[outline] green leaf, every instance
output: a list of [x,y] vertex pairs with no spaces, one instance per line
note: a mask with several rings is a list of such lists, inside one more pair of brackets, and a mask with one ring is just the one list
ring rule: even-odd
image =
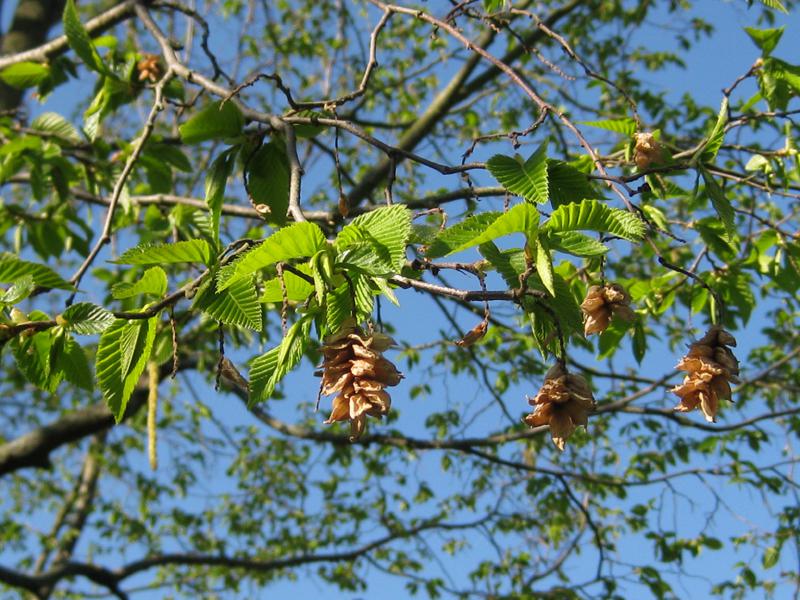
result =
[[592,198],[599,199],[603,197],[590,182],[586,174],[567,163],[556,160],[548,160],[548,178],[551,207],[556,208],[562,205]]
[[211,265],[213,255],[211,247],[204,239],[193,239],[174,243],[152,244],[142,244],[126,251],[117,259],[109,262],[120,264],[133,264],[150,265],[184,263],[201,263]]
[[107,73],[107,70],[103,64],[98,53],[81,21],[73,0],[67,0],[63,14],[63,22],[64,32],[67,38],[68,44],[85,64],[89,68],[99,73]]
[[111,289],[112,295],[115,299],[123,299],[133,297],[141,294],[152,295],[159,297],[163,296],[167,289],[168,282],[166,274],[161,267],[156,266],[147,269],[139,280],[135,283],[121,282],[114,284]]
[[7,290],[0,295],[0,304],[7,305],[14,305],[20,302],[29,296],[34,290],[36,286],[34,279],[31,275],[25,275],[16,280]]
[[721,146],[724,140],[725,128],[728,117],[728,99],[724,96],[715,124],[699,152],[700,161],[707,163],[714,161]]
[[[314,285],[302,278],[287,270],[283,270],[283,276],[287,299],[294,302],[305,301],[310,295],[314,293]],[[283,294],[280,279],[276,277],[265,282],[263,288],[263,292],[259,302],[266,303],[283,303]],[[295,268],[311,277],[311,269],[305,265],[299,265]]]
[[603,203],[596,200],[584,200],[579,203],[573,203],[560,206],[553,211],[549,220],[544,224],[543,228],[557,232],[581,230],[592,230],[617,236],[632,241],[637,241],[645,235],[645,226],[640,219],[630,212],[608,207]]
[[547,240],[552,248],[578,257],[598,256],[606,253],[609,249],[608,247],[596,240],[576,231],[572,231],[558,232],[550,231],[547,236]]
[[180,136],[185,144],[196,144],[207,140],[233,138],[241,134],[245,123],[243,114],[235,102],[231,101],[226,102],[218,101],[208,105],[193,115],[179,127]]
[[780,557],[780,548],[773,546],[766,549],[762,558],[762,565],[764,569],[769,569],[776,565]]
[[51,112],[47,112],[40,115],[31,123],[30,128],[34,130],[53,135],[61,139],[77,144],[81,142],[81,137],[77,129],[68,121],[62,116],[57,113]]
[[513,233],[525,233],[528,238],[535,238],[537,234],[540,216],[536,208],[527,203],[520,203],[500,215],[496,220],[486,227],[480,235],[462,244],[448,253],[454,253],[470,247],[482,244]]
[[105,400],[117,423],[123,419],[128,402],[150,356],[156,331],[157,317],[146,319],[128,320],[117,319],[101,336],[96,355],[96,371],[98,383]]
[[469,242],[479,236],[496,220],[504,213],[498,212],[487,212],[471,216],[452,226],[440,232],[427,249],[425,253],[428,258],[436,258],[444,256],[453,252],[456,247],[469,247]]
[[21,89],[37,86],[49,77],[51,70],[49,65],[31,62],[20,62],[7,67],[0,72],[0,79],[10,86]]
[[784,32],[785,26],[777,28],[758,29],[750,27],[745,27],[744,30],[761,51],[763,56],[767,56],[772,52],[779,42]]
[[350,246],[339,255],[337,263],[346,270],[353,268],[369,275],[387,277],[400,270],[394,267],[392,259],[388,249],[373,238],[369,238]]
[[271,142],[262,146],[247,160],[246,171],[249,192],[253,202],[257,205],[266,205],[269,209],[270,221],[282,225],[286,222],[289,200],[290,169],[285,149],[282,145],[275,142]]
[[537,273],[545,288],[551,296],[555,296],[554,279],[552,260],[549,251],[545,244],[544,240],[540,240],[537,244],[536,257],[536,265]]
[[788,14],[788,10],[786,8],[780,0],[761,0],[762,4],[768,7],[779,11],[785,13],[783,14]]
[[61,315],[62,325],[66,331],[73,332],[82,335],[91,335],[104,332],[115,320],[114,314],[103,308],[88,302],[81,302],[68,307]]
[[234,146],[225,151],[215,159],[206,175],[205,182],[205,200],[211,212],[212,218],[212,232],[213,238],[217,243],[219,240],[219,229],[221,213],[227,181],[231,174],[235,163],[235,157],[238,150],[238,146]]
[[12,340],[11,347],[19,370],[30,383],[42,389],[51,393],[57,389],[63,375],[57,370],[51,370],[50,359],[53,337],[49,331],[43,331],[28,337],[18,336]]
[[702,168],[701,171],[705,185],[707,194],[712,204],[720,219],[725,227],[727,233],[731,239],[736,239],[738,235],[735,224],[735,214],[732,206],[722,189],[711,174]]
[[262,330],[262,308],[259,303],[257,291],[252,276],[236,280],[224,290],[215,290],[216,282],[212,279],[197,293],[192,307],[200,309],[215,319],[227,324],[245,327],[258,331]]
[[408,208],[400,203],[390,206],[382,207],[357,217],[340,232],[335,241],[336,248],[341,251],[361,241],[372,241],[386,248],[388,252],[390,264],[397,273],[401,269],[406,257],[406,247],[411,231],[411,214]]
[[83,349],[71,336],[67,336],[64,340],[63,346],[57,358],[57,364],[59,371],[63,373],[64,378],[70,383],[78,387],[88,391],[92,391],[94,387],[94,379],[86,354]]
[[545,142],[523,163],[514,158],[502,155],[496,155],[487,160],[487,168],[499,183],[506,189],[530,202],[537,203],[544,203],[548,201],[549,195],[547,160],[547,143]]
[[291,370],[297,365],[302,357],[307,341],[312,319],[307,316],[302,318],[292,325],[280,345],[253,360],[251,364],[249,373],[250,383],[250,392],[249,405],[261,402],[271,397],[278,382]]
[[2,253],[0,256],[0,282],[9,283],[15,282],[21,278],[27,275],[31,276],[37,285],[42,287],[69,290],[74,290],[73,286],[62,278],[47,266],[22,260],[13,254],[9,253]]
[[637,128],[636,123],[632,118],[622,118],[620,119],[614,119],[598,121],[581,121],[580,124],[607,130],[621,134],[631,138],[635,133]]
[[237,280],[247,277],[278,262],[310,257],[314,255],[320,250],[326,247],[327,241],[322,231],[316,224],[308,222],[299,222],[292,224],[277,231],[258,246],[247,252],[225,273],[230,275],[225,279],[220,278],[219,290],[223,290]]
[[773,57],[765,57],[761,67],[757,72],[760,91],[772,110],[786,110],[789,100],[800,93],[800,67],[792,65]]

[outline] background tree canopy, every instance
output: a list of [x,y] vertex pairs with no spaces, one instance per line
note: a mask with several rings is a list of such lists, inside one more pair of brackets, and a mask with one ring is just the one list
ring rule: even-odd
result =
[[[22,0],[2,5],[0,153],[0,411],[0,587],[5,597],[323,597],[590,598],[786,598],[800,594],[797,462],[800,398],[798,322],[800,171],[797,145],[800,86],[794,1],[713,3],[718,17],[684,1],[471,0],[388,4],[380,0],[50,2]],[[721,35],[738,73],[719,87],[712,72],[688,79],[698,46]],[[727,10],[748,24],[745,35],[722,16]]]

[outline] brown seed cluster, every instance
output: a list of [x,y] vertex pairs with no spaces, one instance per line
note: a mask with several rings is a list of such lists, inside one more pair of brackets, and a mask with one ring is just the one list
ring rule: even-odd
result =
[[162,76],[162,72],[158,56],[151,54],[145,54],[142,59],[138,61],[136,67],[138,74],[138,81],[149,81],[153,83],[157,82]]
[[562,363],[557,363],[546,373],[544,383],[535,397],[527,399],[530,405],[535,406],[535,410],[524,418],[525,423],[531,427],[549,425],[552,438],[556,446],[563,451],[567,440],[579,425],[588,426],[588,414],[594,410],[595,402],[591,389],[583,377],[568,373]]
[[674,410],[681,412],[690,412],[699,406],[708,422],[714,422],[720,398],[731,400],[731,382],[738,383],[739,365],[738,361],[728,346],[736,346],[736,340],[731,334],[718,326],[714,326],[699,340],[690,344],[688,352],[675,367],[687,373],[682,384],[671,389],[681,400]]
[[660,144],[652,133],[646,132],[644,133],[635,133],[634,161],[639,171],[644,170],[654,164],[662,161],[662,149]]
[[590,287],[586,297],[581,306],[584,316],[584,335],[603,332],[609,325],[613,316],[628,321],[635,319],[635,313],[629,306],[630,296],[621,285],[615,283],[602,286],[595,285]]
[[349,419],[351,426],[351,441],[357,439],[365,430],[367,416],[380,418],[390,412],[391,398],[384,388],[398,384],[403,377],[392,363],[382,356],[382,352],[395,344],[391,337],[378,333],[366,334],[352,322],[347,322],[339,333],[325,340],[322,351],[324,357],[321,394],[326,395],[338,393],[333,400],[331,413],[325,424]]

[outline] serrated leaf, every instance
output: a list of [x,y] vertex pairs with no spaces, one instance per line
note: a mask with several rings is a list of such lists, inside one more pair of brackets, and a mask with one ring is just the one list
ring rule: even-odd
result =
[[289,202],[290,169],[285,148],[275,142],[271,142],[262,146],[248,159],[246,167],[248,189],[254,203],[258,205],[262,204],[269,207],[269,220],[281,225],[285,224]]
[[547,143],[545,142],[523,163],[511,157],[500,155],[493,156],[487,162],[487,168],[497,181],[506,189],[530,202],[537,203],[546,203],[549,198],[548,170],[546,153]]
[[753,42],[758,46],[764,56],[769,55],[779,42],[785,30],[785,26],[777,28],[758,29],[750,27],[743,28]]
[[302,357],[308,337],[312,318],[303,317],[291,326],[281,344],[253,360],[250,367],[249,376],[250,392],[249,405],[264,401],[271,396],[278,382],[291,370],[296,366]]
[[235,163],[235,158],[238,147],[235,146],[225,151],[214,160],[206,176],[205,183],[205,200],[211,212],[211,223],[213,239],[217,242],[219,241],[219,230],[221,213],[227,181],[231,174]]
[[639,218],[629,212],[609,207],[603,203],[596,200],[583,200],[582,202],[563,205],[554,210],[550,218],[542,227],[552,231],[561,232],[565,231],[588,230],[611,234],[632,241],[637,241],[645,235],[645,226]]
[[562,205],[580,201],[584,199],[599,199],[603,197],[590,182],[585,173],[564,162],[556,160],[548,160],[548,179],[550,203],[554,209]]
[[707,194],[714,208],[723,224],[728,235],[732,239],[736,239],[738,235],[735,224],[735,213],[731,204],[724,192],[712,175],[704,169],[700,169],[702,174]]
[[64,32],[67,38],[69,46],[71,47],[87,67],[99,73],[106,73],[107,71],[100,57],[79,17],[78,13],[73,0],[67,0],[63,14],[63,22]]
[[227,324],[249,328],[258,331],[262,330],[262,310],[252,276],[236,280],[224,290],[215,289],[216,282],[212,279],[206,287],[197,293],[195,300],[192,306],[201,310],[215,319]]
[[301,258],[311,257],[327,245],[327,241],[322,231],[316,224],[309,222],[297,222],[279,230],[265,240],[259,245],[246,253],[225,272],[227,278],[219,278],[219,290],[224,289],[238,280],[249,276],[278,262]]
[[16,88],[21,89],[37,86],[50,76],[51,70],[49,65],[32,62],[19,62],[11,65],[0,71],[0,79],[8,85]]
[[789,14],[787,9],[780,0],[761,0],[762,4],[768,7],[779,11],[785,14]]
[[67,381],[72,384],[88,391],[92,391],[94,387],[94,378],[86,354],[83,349],[73,338],[68,336],[64,341],[61,351],[58,356],[58,367]]
[[[117,423],[124,417],[128,402],[150,356],[156,331],[157,317],[129,321],[122,319],[116,320],[101,336],[96,355],[96,374],[98,383],[105,400]],[[124,357],[131,358],[123,362]]]
[[551,296],[555,296],[554,279],[552,260],[549,251],[545,244],[544,240],[540,240],[537,244],[536,257],[536,267],[537,273],[545,288],[549,292]]
[[109,262],[120,264],[130,264],[151,265],[185,263],[201,263],[211,265],[213,255],[211,247],[204,239],[194,239],[174,243],[152,244],[143,244],[127,250],[117,259]]
[[487,212],[471,216],[452,226],[440,232],[427,249],[425,253],[428,258],[436,258],[444,256],[452,252],[456,247],[468,245],[470,241],[480,236],[503,212]]
[[399,270],[395,268],[389,250],[370,236],[363,240],[350,246],[339,255],[337,262],[344,270],[355,269],[371,275],[387,277]]
[[580,124],[602,129],[618,133],[631,138],[635,133],[637,128],[636,123],[632,118],[622,118],[620,119],[613,119],[598,121],[581,121]]
[[725,131],[725,127],[728,117],[728,98],[724,97],[714,126],[708,136],[706,141],[700,149],[700,161],[707,163],[714,161],[724,140]]
[[74,289],[72,285],[47,266],[27,261],[22,260],[13,254],[9,253],[2,253],[0,256],[0,282],[7,283],[11,283],[16,281],[25,276],[31,276],[37,285],[42,287],[69,290]]
[[352,295],[349,287],[346,283],[325,295],[326,321],[327,331],[331,332],[335,332],[340,330],[343,323],[353,315],[353,306]]
[[385,247],[388,252],[390,264],[397,273],[401,269],[406,256],[406,246],[411,232],[411,214],[408,208],[400,203],[386,207],[382,207],[357,217],[340,232],[335,241],[336,248],[341,251],[361,241],[370,241]]
[[34,290],[36,286],[34,278],[30,274],[19,278],[4,292],[0,296],[0,304],[9,305],[17,304],[29,296]]
[[780,548],[773,546],[766,549],[762,558],[762,567],[765,569],[769,569],[776,565],[780,557]]
[[57,113],[51,112],[47,112],[40,115],[31,123],[30,128],[34,130],[53,135],[59,138],[76,144],[81,142],[81,137],[77,129],[68,121],[62,116]]
[[232,101],[225,102],[217,101],[208,105],[193,115],[185,122],[179,126],[180,136],[185,144],[196,144],[207,140],[233,138],[241,134],[245,123],[243,114],[237,105]]
[[581,257],[598,256],[607,253],[609,248],[600,242],[594,239],[576,231],[555,232],[551,231],[547,237],[552,248],[572,255]]
[[[295,302],[304,301],[314,292],[314,285],[306,280],[296,275],[290,271],[284,269],[283,274],[284,285],[286,292],[287,300]],[[276,277],[265,282],[260,300],[263,303],[283,303],[283,293],[280,280]],[[305,265],[299,265],[294,267],[303,273],[311,276],[311,269]]]
[[167,289],[168,282],[166,274],[161,267],[156,266],[147,269],[139,280],[133,283],[125,282],[120,282],[113,285],[111,290],[112,296],[116,299],[123,299],[133,297],[141,294],[159,297],[163,296]]
[[527,203],[520,203],[503,213],[480,234],[475,238],[448,252],[454,253],[476,245],[482,244],[513,233],[523,233],[529,238],[535,238],[537,234],[540,216],[536,208]]
[[73,332],[80,335],[90,335],[101,333],[111,325],[115,320],[114,314],[103,308],[88,302],[80,302],[69,307],[60,315],[63,322],[62,326],[67,331]]

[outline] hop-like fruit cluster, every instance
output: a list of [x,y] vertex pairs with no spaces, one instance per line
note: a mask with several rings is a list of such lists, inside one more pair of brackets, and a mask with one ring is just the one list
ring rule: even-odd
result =
[[383,352],[395,343],[389,336],[378,333],[367,335],[353,323],[347,322],[338,334],[325,340],[322,350],[324,356],[321,393],[325,395],[338,394],[333,400],[331,413],[325,424],[350,419],[351,429],[350,441],[357,439],[365,430],[367,416],[380,418],[389,412],[392,400],[384,388],[398,384],[403,377],[391,362],[381,356]]
[[728,346],[736,346],[736,340],[731,334],[718,326],[714,326],[699,340],[690,344],[688,352],[675,367],[687,373],[682,384],[671,389],[681,400],[674,410],[681,412],[690,412],[699,406],[708,422],[714,422],[718,408],[720,398],[731,400],[731,390],[730,383],[738,383],[739,365],[738,361]]
[[558,448],[563,451],[567,440],[579,425],[588,426],[588,414],[595,409],[595,402],[591,389],[583,377],[568,373],[563,365],[559,363],[549,369],[545,376],[545,381],[536,396],[528,399],[529,404],[536,407],[532,413],[524,417],[525,423],[531,427],[549,425],[553,441]]
[[603,332],[609,325],[613,316],[628,321],[635,319],[635,313],[629,306],[630,296],[620,284],[611,284],[602,286],[594,285],[589,288],[587,295],[581,305],[584,316],[584,335]]
[[654,164],[662,161],[662,149],[660,144],[653,134],[648,132],[635,134],[634,161],[639,170],[644,170]]
[[137,63],[136,67],[138,74],[138,81],[144,81],[146,80],[155,83],[161,78],[162,74],[159,58],[157,55],[149,54],[145,54],[141,60]]

